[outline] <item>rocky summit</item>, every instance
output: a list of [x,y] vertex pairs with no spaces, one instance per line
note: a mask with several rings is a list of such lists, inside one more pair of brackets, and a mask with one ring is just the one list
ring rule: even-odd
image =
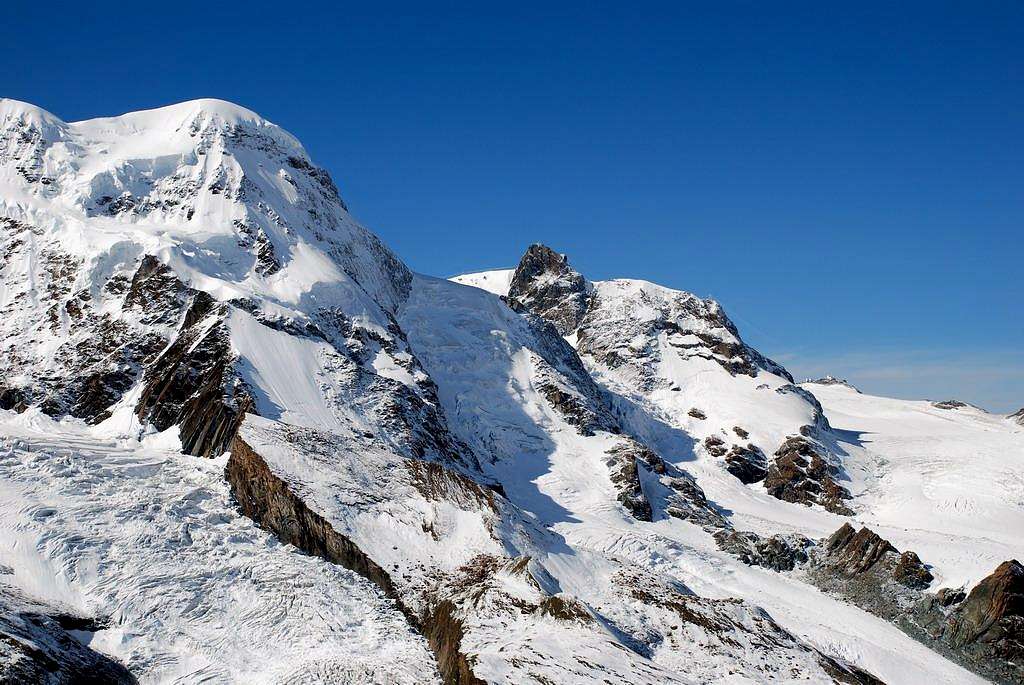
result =
[[515,267],[442,279],[416,273],[351,214],[332,175],[286,130],[235,104],[209,99],[71,123],[28,103],[0,100],[0,557],[0,682],[737,684],[742,683],[1020,683],[1024,629],[1021,607],[1024,439],[1017,422],[962,403],[897,400],[872,396],[830,377],[798,384],[786,369],[747,343],[721,303],[638,279],[590,280],[563,253],[531,244]]

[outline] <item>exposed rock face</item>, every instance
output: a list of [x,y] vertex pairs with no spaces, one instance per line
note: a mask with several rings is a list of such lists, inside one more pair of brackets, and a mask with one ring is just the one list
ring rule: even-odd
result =
[[[25,222],[0,221],[0,252],[6,243],[11,264],[0,266],[10,295],[0,318],[4,342],[0,350],[0,405],[19,411],[34,403],[50,416],[70,415],[94,424],[108,417],[110,408],[131,387],[163,347],[181,312],[180,283],[152,257],[146,257],[137,265],[131,261],[101,284],[87,282],[89,270],[81,260],[48,244],[38,229]],[[34,378],[30,385],[14,384],[10,379]]]
[[230,337],[224,321],[228,306],[216,304],[206,293],[195,293],[178,336],[147,371],[137,407],[138,416],[162,430],[178,424],[183,450],[187,453],[208,457],[218,456],[225,451],[246,411],[253,411],[254,403],[244,383],[232,370],[235,359],[230,350]]
[[[143,322],[149,324],[157,323],[174,324],[178,322],[179,311],[185,302],[188,289],[173,273],[171,269],[151,255],[146,255],[142,259],[137,270],[133,275],[124,298],[124,308],[138,312]],[[107,287],[119,288],[118,284],[111,285]]]
[[889,554],[898,552],[889,542],[881,538],[868,528],[863,527],[857,532],[848,522],[830,536],[825,545],[829,565],[849,577],[868,571]]
[[[654,519],[654,510],[650,502],[654,495],[664,503],[663,515],[690,521],[709,530],[718,530],[729,525],[722,515],[708,502],[705,494],[691,475],[666,462],[654,451],[632,438],[623,436],[606,454],[610,457],[607,462],[611,479],[619,491],[618,501],[639,520],[650,521]],[[644,489],[643,482],[648,483],[648,488],[656,488],[659,492],[649,495]]]
[[812,552],[810,562],[806,568],[808,580],[824,590],[836,594],[857,606],[894,623],[913,636],[918,637],[917,631],[908,629],[907,619],[925,596],[922,592],[934,578],[914,552],[908,551],[901,553],[890,543],[866,527],[857,530],[847,523],[830,536],[823,544]]
[[540,244],[530,245],[519,264],[510,283],[508,298],[513,307],[523,311],[531,311],[552,323],[561,335],[569,335],[578,327],[589,305],[590,289],[585,279],[569,266],[567,258]]
[[1024,426],[1024,408],[1023,408],[1007,417],[1013,420],[1020,425]]
[[285,482],[273,474],[263,459],[240,436],[235,436],[231,444],[231,454],[226,467],[225,476],[243,513],[282,539],[305,552],[329,560],[364,576],[376,584],[390,597],[396,599],[409,620],[423,633],[435,654],[446,685],[482,685],[483,681],[475,677],[465,655],[461,653],[462,623],[455,616],[455,605],[444,599],[418,614],[402,600],[389,574],[347,537],[338,533],[324,518],[310,509],[302,499],[294,494]]
[[724,458],[722,462],[726,470],[742,482],[746,484],[758,482],[764,479],[768,471],[767,460],[763,452],[756,445],[749,443],[745,446],[734,444],[728,447],[723,439],[717,435],[710,435],[704,439],[703,444],[704,450],[713,458]]
[[971,405],[961,401],[952,399],[950,400],[939,401],[931,403],[933,407],[941,409],[953,410],[967,407]]
[[935,578],[914,551],[906,551],[901,554],[892,575],[896,581],[905,586],[914,589],[925,590]]
[[640,460],[649,452],[640,446],[630,442],[617,445],[607,452],[608,457],[607,464],[611,480],[618,490],[618,500],[636,519],[644,521],[651,521],[653,512],[650,502],[643,491],[640,479]]
[[933,594],[924,593],[934,578],[913,551],[900,552],[865,526],[858,530],[845,523],[825,542],[821,551],[812,553],[807,577],[822,589],[839,594],[856,605],[894,623],[907,633],[974,672],[1000,683],[1019,683],[1024,675],[1024,566],[1015,560],[1005,562],[966,594],[958,588],[944,588]]
[[[544,246],[535,244],[530,246],[518,265],[509,287],[508,300],[516,310],[532,312],[550,321],[562,335],[578,334],[577,350],[585,357],[589,356],[612,369],[626,368],[638,376],[646,390],[657,386],[655,367],[667,348],[686,358],[697,356],[714,361],[733,374],[755,375],[760,368],[793,380],[784,368],[759,354],[740,339],[736,328],[717,302],[701,299],[691,294],[652,286],[627,295],[627,302],[622,302],[621,291],[626,282],[614,281],[592,284],[569,266],[567,259]],[[646,313],[642,319],[632,314],[641,309]],[[646,340],[642,348],[635,347],[638,340]]]
[[703,445],[706,451],[713,457],[724,457],[728,451],[723,440],[717,436],[713,435],[708,437],[703,441]]
[[994,682],[1008,685],[1022,682],[1024,678],[1024,567],[1014,559],[1002,564],[991,574],[976,585],[969,594],[958,588],[944,588],[937,593],[924,595],[908,614],[900,618],[899,624],[905,631],[965,667]]
[[972,643],[984,643],[997,655],[1008,660],[1023,655],[1024,622],[1024,566],[1014,559],[1002,564],[991,574],[974,587],[966,598],[949,628],[949,643],[956,648]]
[[790,571],[808,560],[808,549],[814,544],[811,540],[800,534],[781,535],[777,534],[767,538],[748,531],[719,531],[714,534],[715,540],[720,548],[736,556],[746,564],[763,567],[778,571]]
[[[824,546],[825,555],[819,559],[821,565],[848,579],[857,580],[867,574],[886,581],[892,580],[907,588],[919,590],[925,589],[934,578],[913,551],[900,552],[888,542],[866,527],[856,531],[848,522],[829,537]],[[872,579],[868,582],[875,585],[878,580]]]
[[745,446],[734,445],[725,456],[725,466],[727,471],[745,484],[755,483],[765,479],[768,472],[767,460],[763,452],[755,445],[749,443]]
[[805,437],[790,437],[775,454],[775,458],[768,469],[764,482],[766,490],[773,496],[784,501],[809,505],[818,504],[827,510],[842,515],[852,515],[853,511],[843,502],[851,498],[849,492],[837,483],[832,474],[833,468],[822,456],[818,447]]
[[38,601],[7,585],[0,584],[0,683],[14,685],[24,683],[46,683],[52,685],[120,685],[134,684],[136,680],[122,664],[86,646],[69,631],[96,631],[100,626],[93,619],[61,611]]

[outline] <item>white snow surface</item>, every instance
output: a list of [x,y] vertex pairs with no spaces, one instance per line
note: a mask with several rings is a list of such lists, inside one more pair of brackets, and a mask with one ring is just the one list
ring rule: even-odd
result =
[[454,276],[449,280],[465,285],[476,287],[500,296],[507,294],[515,269],[501,269],[465,274]]
[[932,588],[973,586],[1006,559],[1024,559],[1024,429],[1007,422],[1002,416],[969,406],[953,409],[936,408],[931,402],[899,400],[863,394],[843,385],[809,386],[822,403],[829,420],[842,437],[847,463],[854,464],[866,475],[855,492],[859,520],[901,549],[914,549],[931,567],[936,580]]
[[121,660],[142,683],[234,682],[239,683],[435,683],[433,656],[396,607],[371,582],[351,572],[281,544],[236,510],[223,477],[224,459],[200,460],[173,450],[174,436],[150,435],[141,442],[127,437],[115,438],[74,421],[57,422],[32,410],[21,415],[0,411],[0,564],[14,570],[0,581],[14,586],[52,605],[70,607],[83,614],[109,620],[109,628],[81,636],[91,647]]

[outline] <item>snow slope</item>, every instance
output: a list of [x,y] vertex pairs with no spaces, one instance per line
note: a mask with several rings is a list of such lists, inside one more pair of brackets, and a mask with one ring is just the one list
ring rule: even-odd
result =
[[401,683],[435,682],[432,654],[394,606],[372,583],[345,569],[289,549],[237,512],[222,476],[225,460],[198,460],[173,449],[174,435],[150,435],[142,442],[112,438],[73,422],[57,423],[33,410],[20,415],[0,410],[0,564],[14,571],[0,580],[35,597],[108,622],[108,628],[81,636],[91,647],[121,660],[142,683],[246,682]]
[[970,406],[954,409],[937,408],[931,402],[899,400],[862,394],[841,385],[826,386],[806,385],[821,401],[833,427],[841,432],[848,462],[867,474],[857,490],[858,518],[901,548],[913,549],[930,565],[937,578],[935,587],[972,587],[1005,559],[1024,557],[1024,429],[1001,417]]
[[[727,512],[734,527],[767,535],[796,532],[818,539],[829,535],[849,519],[817,507],[778,501],[758,483],[743,485],[703,445],[709,435],[736,442],[733,427],[741,427],[768,455],[803,426],[813,426],[838,466],[840,482],[851,491],[855,524],[867,525],[902,550],[916,550],[936,577],[932,587],[971,587],[1005,560],[1024,556],[1024,490],[1019,476],[1024,465],[1024,435],[1014,423],[974,408],[940,409],[927,402],[908,402],[864,395],[847,386],[808,383],[797,393],[790,379],[762,368],[753,375],[729,373],[720,360],[705,352],[698,336],[657,325],[649,338],[643,322],[674,320],[668,304],[693,297],[641,281],[590,282],[591,310],[565,338],[575,344],[590,372],[614,397],[628,425],[667,458],[694,475],[709,499]],[[567,510],[559,529],[573,545],[582,536],[588,544],[628,551],[646,565],[654,558],[671,558],[667,570],[700,594],[746,597],[765,607],[785,627],[858,663],[888,682],[972,682],[977,678],[941,659],[888,624],[806,585],[798,572],[782,575],[738,564],[703,535],[677,530],[672,520],[660,522],[638,542],[604,518],[592,524],[574,492],[584,480],[576,476],[561,494],[550,495]],[[506,297],[510,270],[457,277],[453,280]],[[699,320],[684,326],[699,331],[707,324]],[[615,348],[618,358],[608,356],[607,347]]]

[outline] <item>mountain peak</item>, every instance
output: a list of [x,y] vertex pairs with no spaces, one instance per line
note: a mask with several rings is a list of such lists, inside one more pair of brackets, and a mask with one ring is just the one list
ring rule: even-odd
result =
[[562,335],[569,335],[578,327],[587,309],[590,286],[584,277],[570,266],[567,257],[540,243],[534,243],[528,248],[515,270],[509,286],[508,297],[515,307],[533,312],[550,321]]
[[60,119],[51,113],[40,107],[30,103],[10,98],[0,98],[0,120],[5,120],[9,118],[29,118],[41,121],[56,122],[60,122]]
[[0,131],[16,128],[37,129],[45,138],[55,138],[66,128],[66,124],[59,118],[48,111],[30,103],[8,98],[0,98]]
[[68,126],[89,137],[102,138],[147,134],[176,138],[183,136],[190,138],[213,137],[218,134],[226,134],[224,138],[242,138],[239,133],[253,133],[269,139],[279,148],[302,157],[308,157],[299,140],[282,128],[253,111],[228,101],[211,98],[203,98],[173,104],[157,108],[130,112],[113,117],[104,117],[74,122]]
[[143,110],[135,110],[111,117],[100,117],[73,122],[74,126],[102,121],[119,120],[135,120],[151,122],[163,120],[186,120],[200,115],[218,119],[226,124],[235,125],[246,123],[262,125],[276,126],[257,113],[237,104],[224,100],[213,98],[199,98]]
[[817,379],[806,378],[802,383],[809,384],[824,385],[828,386],[835,385],[846,387],[859,393],[859,390],[845,379],[841,379],[831,375],[827,375]]

